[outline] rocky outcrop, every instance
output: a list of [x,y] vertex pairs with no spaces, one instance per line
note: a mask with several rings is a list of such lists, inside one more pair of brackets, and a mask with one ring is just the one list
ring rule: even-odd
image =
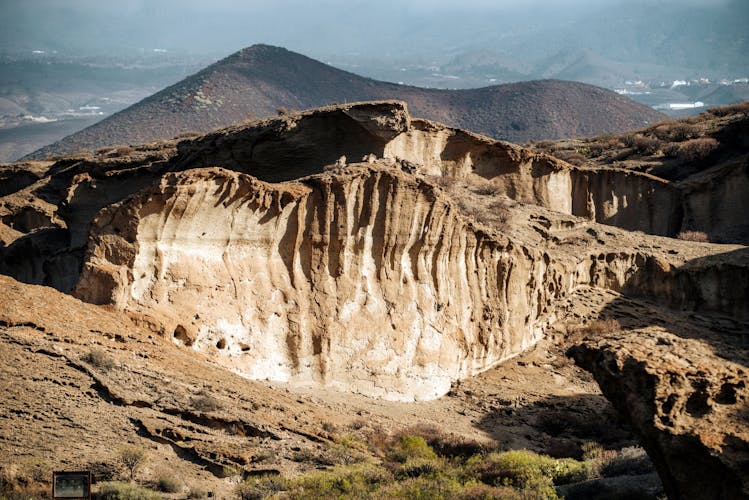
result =
[[[330,107],[222,130],[196,139],[144,146],[85,158],[70,158],[48,166],[44,178],[1,200],[0,270],[23,280],[71,291],[88,301],[142,313],[179,343],[210,354],[215,360],[251,378],[325,384],[392,399],[432,398],[445,393],[453,381],[478,373],[533,345],[558,315],[557,302],[579,286],[593,286],[632,296],[654,299],[673,307],[745,316],[737,300],[747,295],[745,288],[722,286],[749,266],[738,256],[699,261],[720,249],[653,238],[595,224],[599,221],[655,233],[671,233],[679,225],[671,215],[681,206],[677,189],[655,177],[614,169],[581,169],[525,148],[410,117],[403,103],[386,101]],[[514,199],[513,214],[490,215],[504,210]],[[449,191],[458,184],[467,186],[462,194]]]
[[571,349],[570,353],[578,364],[593,373],[604,394],[630,422],[655,465],[670,499],[735,499],[749,496],[749,392],[746,359],[739,357],[741,364],[728,361],[711,353],[711,348],[703,341],[682,339],[672,334],[655,330],[639,330],[601,339],[588,339]]
[[569,271],[537,250],[490,235],[470,223],[439,189],[387,167],[349,167],[345,173],[312,177],[299,182],[271,185],[242,174],[218,169],[203,169],[165,176],[158,187],[102,211],[94,222],[89,252],[76,294],[88,302],[105,303],[158,316],[178,341],[216,355],[226,365],[248,377],[302,383],[321,383],[389,399],[431,399],[448,391],[452,381],[475,374],[526,349],[540,338],[543,325],[553,318],[550,305],[571,286]]
[[[46,284],[67,292],[77,284],[90,222],[100,210],[156,182],[165,172],[216,166],[247,173],[269,183],[290,180],[322,172],[327,166],[382,157],[398,164],[409,163],[413,173],[488,183],[494,193],[522,202],[632,230],[671,236],[678,230],[679,192],[656,178],[623,170],[582,170],[554,158],[531,150],[425,120],[411,119],[403,102],[384,101],[333,106],[225,129],[195,139],[105,150],[95,156],[70,157],[51,164],[32,165],[39,180],[28,179],[17,185],[21,189],[0,199],[0,216],[5,224],[15,224],[13,230],[0,227],[5,248],[0,248],[0,270],[24,282]],[[21,213],[26,205],[43,204],[42,219],[31,213]],[[15,265],[17,255],[29,255],[31,262]],[[4,171],[17,173],[18,169],[9,166]]]
[[749,190],[749,155],[744,155],[742,158],[723,166],[709,170],[686,180],[679,184],[679,188],[684,192],[684,225],[686,229],[701,231],[709,235],[711,241],[740,242],[745,244],[749,243],[749,225],[745,216],[749,208],[749,200],[746,195]]
[[496,192],[518,201],[538,205],[558,212],[580,216],[602,223],[664,236],[674,236],[682,226],[682,204],[680,191],[667,182],[652,176],[622,169],[582,169],[535,151],[429,121],[411,118],[404,103],[385,101],[332,107],[263,122],[254,127],[236,127],[210,134],[198,140],[181,143],[174,164],[176,169],[219,166],[247,173],[269,182],[289,180],[319,172],[343,157],[354,162],[369,156],[410,162],[423,174],[462,179],[489,181]]

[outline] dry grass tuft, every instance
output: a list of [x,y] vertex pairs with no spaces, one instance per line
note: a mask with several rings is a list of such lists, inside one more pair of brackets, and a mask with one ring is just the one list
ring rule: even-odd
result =
[[721,107],[711,108],[707,111],[711,114],[715,116],[721,117],[739,113],[744,113],[749,112],[749,101],[741,102]]
[[677,157],[684,161],[693,161],[702,160],[708,157],[712,152],[716,150],[719,144],[716,139],[704,137],[706,138],[691,139],[685,142],[680,145],[678,150]]
[[701,242],[705,243],[709,241],[708,235],[704,232],[698,231],[681,231],[677,236],[678,239],[686,241]]
[[604,319],[598,319],[579,329],[579,332],[588,335],[602,336],[611,334],[616,332],[622,330],[621,325],[618,320],[611,318]]

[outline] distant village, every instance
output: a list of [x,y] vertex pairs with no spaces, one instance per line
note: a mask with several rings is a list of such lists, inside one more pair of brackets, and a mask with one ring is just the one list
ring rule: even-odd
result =
[[[668,90],[675,90],[681,87],[718,85],[726,86],[741,85],[749,85],[749,77],[743,77],[734,79],[722,79],[715,81],[705,78],[700,78],[688,80],[674,80],[671,82],[650,83],[639,80],[633,81],[629,80],[625,82],[624,87],[613,89],[620,95],[636,96],[649,95],[659,91]],[[672,111],[677,111],[701,108],[706,106],[705,102],[697,100],[698,101],[664,102],[652,106],[655,110]]]

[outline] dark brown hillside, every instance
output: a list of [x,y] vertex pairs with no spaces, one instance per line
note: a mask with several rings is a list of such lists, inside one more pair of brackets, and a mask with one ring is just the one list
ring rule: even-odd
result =
[[607,90],[581,83],[550,80],[518,83],[468,90],[425,89],[377,81],[340,70],[285,49],[263,45],[256,45],[238,52],[208,67],[196,74],[96,124],[29,155],[35,159],[87,149],[167,138],[189,131],[204,132],[248,119],[275,115],[279,108],[302,109],[335,103],[380,99],[397,99],[406,101],[414,115],[443,122],[509,141],[522,141],[592,135],[638,128],[663,118],[659,113]]

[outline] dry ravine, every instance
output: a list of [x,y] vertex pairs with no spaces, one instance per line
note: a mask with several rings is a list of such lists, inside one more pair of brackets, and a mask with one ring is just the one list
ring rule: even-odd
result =
[[[0,450],[12,457],[34,456],[33,448],[49,446],[54,465],[84,464],[106,453],[107,443],[138,439],[153,445],[153,474],[171,462],[185,476],[228,496],[228,478],[262,474],[298,474],[305,469],[304,450],[341,447],[369,456],[393,475],[393,450],[375,446],[375,423],[390,433],[427,423],[448,428],[483,451],[522,447],[563,458],[614,456],[585,444],[596,437],[552,425],[558,411],[609,414],[610,449],[641,442],[670,498],[735,498],[748,494],[746,348],[749,338],[749,250],[743,246],[676,239],[693,222],[699,194],[688,184],[625,168],[572,165],[547,154],[410,116],[404,103],[384,101],[334,106],[223,129],[204,136],[109,149],[59,160],[0,166],[0,269],[5,300],[0,307],[3,352],[15,360],[4,381],[21,380],[2,409]],[[527,494],[584,498],[589,488],[624,492],[641,480],[640,495],[657,495],[661,484],[646,469],[635,469],[649,479],[614,480],[586,465],[591,482],[555,477],[557,489],[523,484]],[[95,421],[108,405],[114,408],[110,429],[65,458],[63,424],[105,432]],[[712,199],[709,216],[724,222],[732,219],[735,196]],[[473,471],[488,489],[516,485],[484,465]],[[49,436],[46,442],[24,443],[14,428]],[[613,408],[601,396],[589,375],[567,361],[566,351],[594,376]],[[358,449],[341,429],[350,425],[363,444]],[[724,232],[743,240],[740,224]],[[295,485],[274,492],[294,498]],[[44,400],[27,401],[38,390]],[[42,375],[33,377],[34,358]],[[338,422],[320,430],[320,421]],[[721,488],[708,487],[721,476]]]

